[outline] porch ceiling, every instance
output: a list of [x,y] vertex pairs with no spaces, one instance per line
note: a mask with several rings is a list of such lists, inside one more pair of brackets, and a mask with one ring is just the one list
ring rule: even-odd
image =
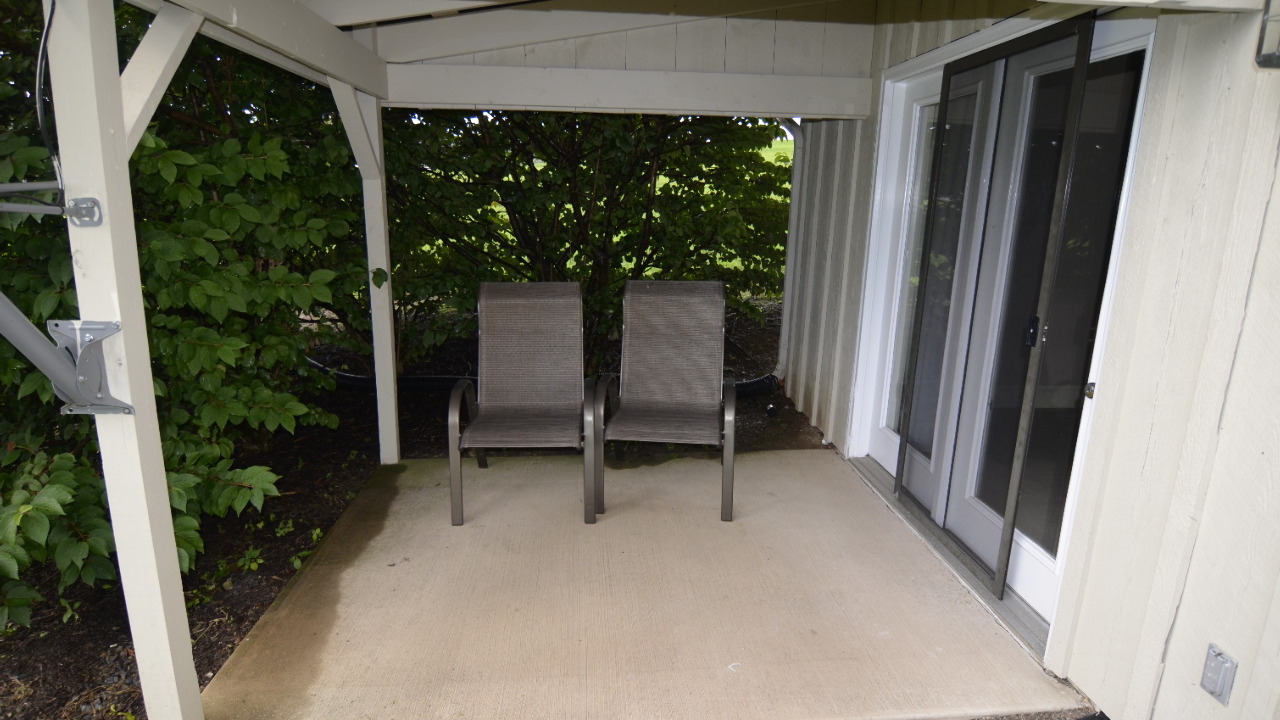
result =
[[869,112],[872,89],[870,65],[874,5],[824,0],[520,0],[513,2],[470,0],[369,0],[359,3],[326,0],[128,0],[153,12],[172,5],[203,19],[201,33],[324,85],[337,79],[390,105],[471,109],[533,109],[862,119]]
[[686,459],[607,472],[608,511],[594,527],[581,524],[581,460],[575,456],[494,458],[488,470],[467,467],[468,525],[450,527],[446,462],[432,460],[387,467],[335,527],[321,549],[239,647],[202,696],[208,720],[377,717],[716,718],[950,718],[1074,708],[1083,703],[1067,686],[1051,679],[839,456],[831,451],[747,453],[739,457],[735,521],[718,521],[718,468],[714,460]]

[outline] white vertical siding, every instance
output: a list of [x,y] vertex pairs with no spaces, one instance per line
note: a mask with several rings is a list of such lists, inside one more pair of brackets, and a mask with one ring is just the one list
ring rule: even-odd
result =
[[[874,174],[875,125],[870,121],[805,122],[805,154],[799,159],[803,181],[792,201],[799,225],[790,240],[796,251],[788,271],[792,296],[787,298],[786,357],[782,358],[787,395],[843,453],[850,423],[850,406],[865,265]],[[872,25],[827,24],[828,47],[838,38],[856,48],[857,62],[875,77],[891,66],[996,22],[996,16],[987,17],[989,6],[1008,3],[962,3],[967,10],[956,20],[950,20],[954,3],[949,0],[925,0],[917,4],[881,0]],[[872,20],[864,4],[845,4],[841,20]],[[826,56],[821,61],[832,68],[843,60]],[[839,36],[849,28],[859,28],[856,43],[853,35]]]
[[[1095,410],[1095,424],[1084,460],[1080,498],[1059,615],[1050,638],[1049,662],[1089,694],[1113,720],[1136,718],[1263,718],[1277,712],[1276,653],[1280,540],[1277,536],[1276,403],[1277,271],[1280,73],[1258,70],[1252,62],[1257,15],[1162,15],[1158,25],[1150,85],[1140,133],[1136,181],[1120,258],[1118,287]],[[1197,688],[1208,642],[1218,642],[1243,662],[1231,705],[1223,707]]]
[[788,240],[794,245],[793,265],[786,270],[793,275],[790,296],[786,300],[790,316],[788,354],[785,360],[787,393],[827,438],[840,444],[847,433],[849,373],[841,371],[855,351],[856,313],[848,311],[855,306],[861,291],[861,264],[865,244],[856,238],[865,232],[868,186],[864,174],[860,183],[858,169],[867,163],[867,121],[822,121],[803,123],[805,157],[800,158],[803,194],[793,199],[793,212],[798,213],[796,234]]

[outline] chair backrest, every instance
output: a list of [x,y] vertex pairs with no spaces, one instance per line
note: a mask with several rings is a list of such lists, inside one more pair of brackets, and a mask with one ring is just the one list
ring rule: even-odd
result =
[[480,405],[564,405],[568,401],[582,402],[584,388],[582,304],[579,285],[571,282],[535,282],[531,283],[481,283],[478,302],[479,326],[479,363],[477,400]]
[[623,349],[620,384],[623,406],[631,396],[649,404],[718,407],[722,398],[725,300],[723,283],[716,281],[628,281],[624,297]]

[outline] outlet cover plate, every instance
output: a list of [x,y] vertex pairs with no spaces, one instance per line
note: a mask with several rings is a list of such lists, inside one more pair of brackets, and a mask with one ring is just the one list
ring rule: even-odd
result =
[[1225,706],[1228,704],[1238,665],[1237,661],[1223,651],[1215,644],[1211,643],[1208,648],[1200,685],[1203,689]]

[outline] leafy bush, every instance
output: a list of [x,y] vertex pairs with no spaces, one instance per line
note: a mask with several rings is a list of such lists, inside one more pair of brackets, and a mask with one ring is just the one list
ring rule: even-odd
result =
[[389,170],[395,181],[389,184],[397,301],[400,312],[419,316],[415,332],[401,339],[402,355],[426,352],[431,345],[470,327],[465,324],[480,280],[577,281],[583,285],[588,365],[595,370],[615,345],[620,326],[622,289],[626,279],[724,280],[730,304],[748,314],[756,313],[746,296],[780,293],[784,267],[790,170],[789,162],[776,163],[762,152],[783,135],[779,123],[754,119],[519,112],[420,111],[391,108],[383,115]]
[[[331,380],[307,368],[304,354],[312,342],[359,344],[364,340],[340,319],[367,313],[363,243],[354,233],[359,182],[327,91],[251,60],[220,57],[225,50],[200,38],[189,54],[156,120],[131,162],[142,278],[165,462],[180,565],[187,572],[202,549],[201,519],[257,507],[277,492],[277,475],[262,466],[240,467],[235,460],[237,448],[266,445],[277,430],[293,431],[300,424],[334,425],[337,419],[300,399],[301,388],[327,388]],[[60,415],[50,382],[5,342],[0,342],[0,487],[0,623],[28,621],[37,593],[27,581],[32,565],[52,563],[59,573],[59,592],[76,581],[91,585],[116,578],[106,495],[91,418]],[[0,288],[39,325],[49,318],[79,318],[64,220],[3,215],[0,248]],[[0,66],[0,182],[48,178],[52,169],[34,122],[33,59],[39,24],[39,2],[10,3],[22,12],[4,28]],[[122,37],[137,39],[148,18],[133,8],[121,7]],[[235,91],[219,105],[208,93],[219,87]],[[251,62],[250,82],[237,77]]]

